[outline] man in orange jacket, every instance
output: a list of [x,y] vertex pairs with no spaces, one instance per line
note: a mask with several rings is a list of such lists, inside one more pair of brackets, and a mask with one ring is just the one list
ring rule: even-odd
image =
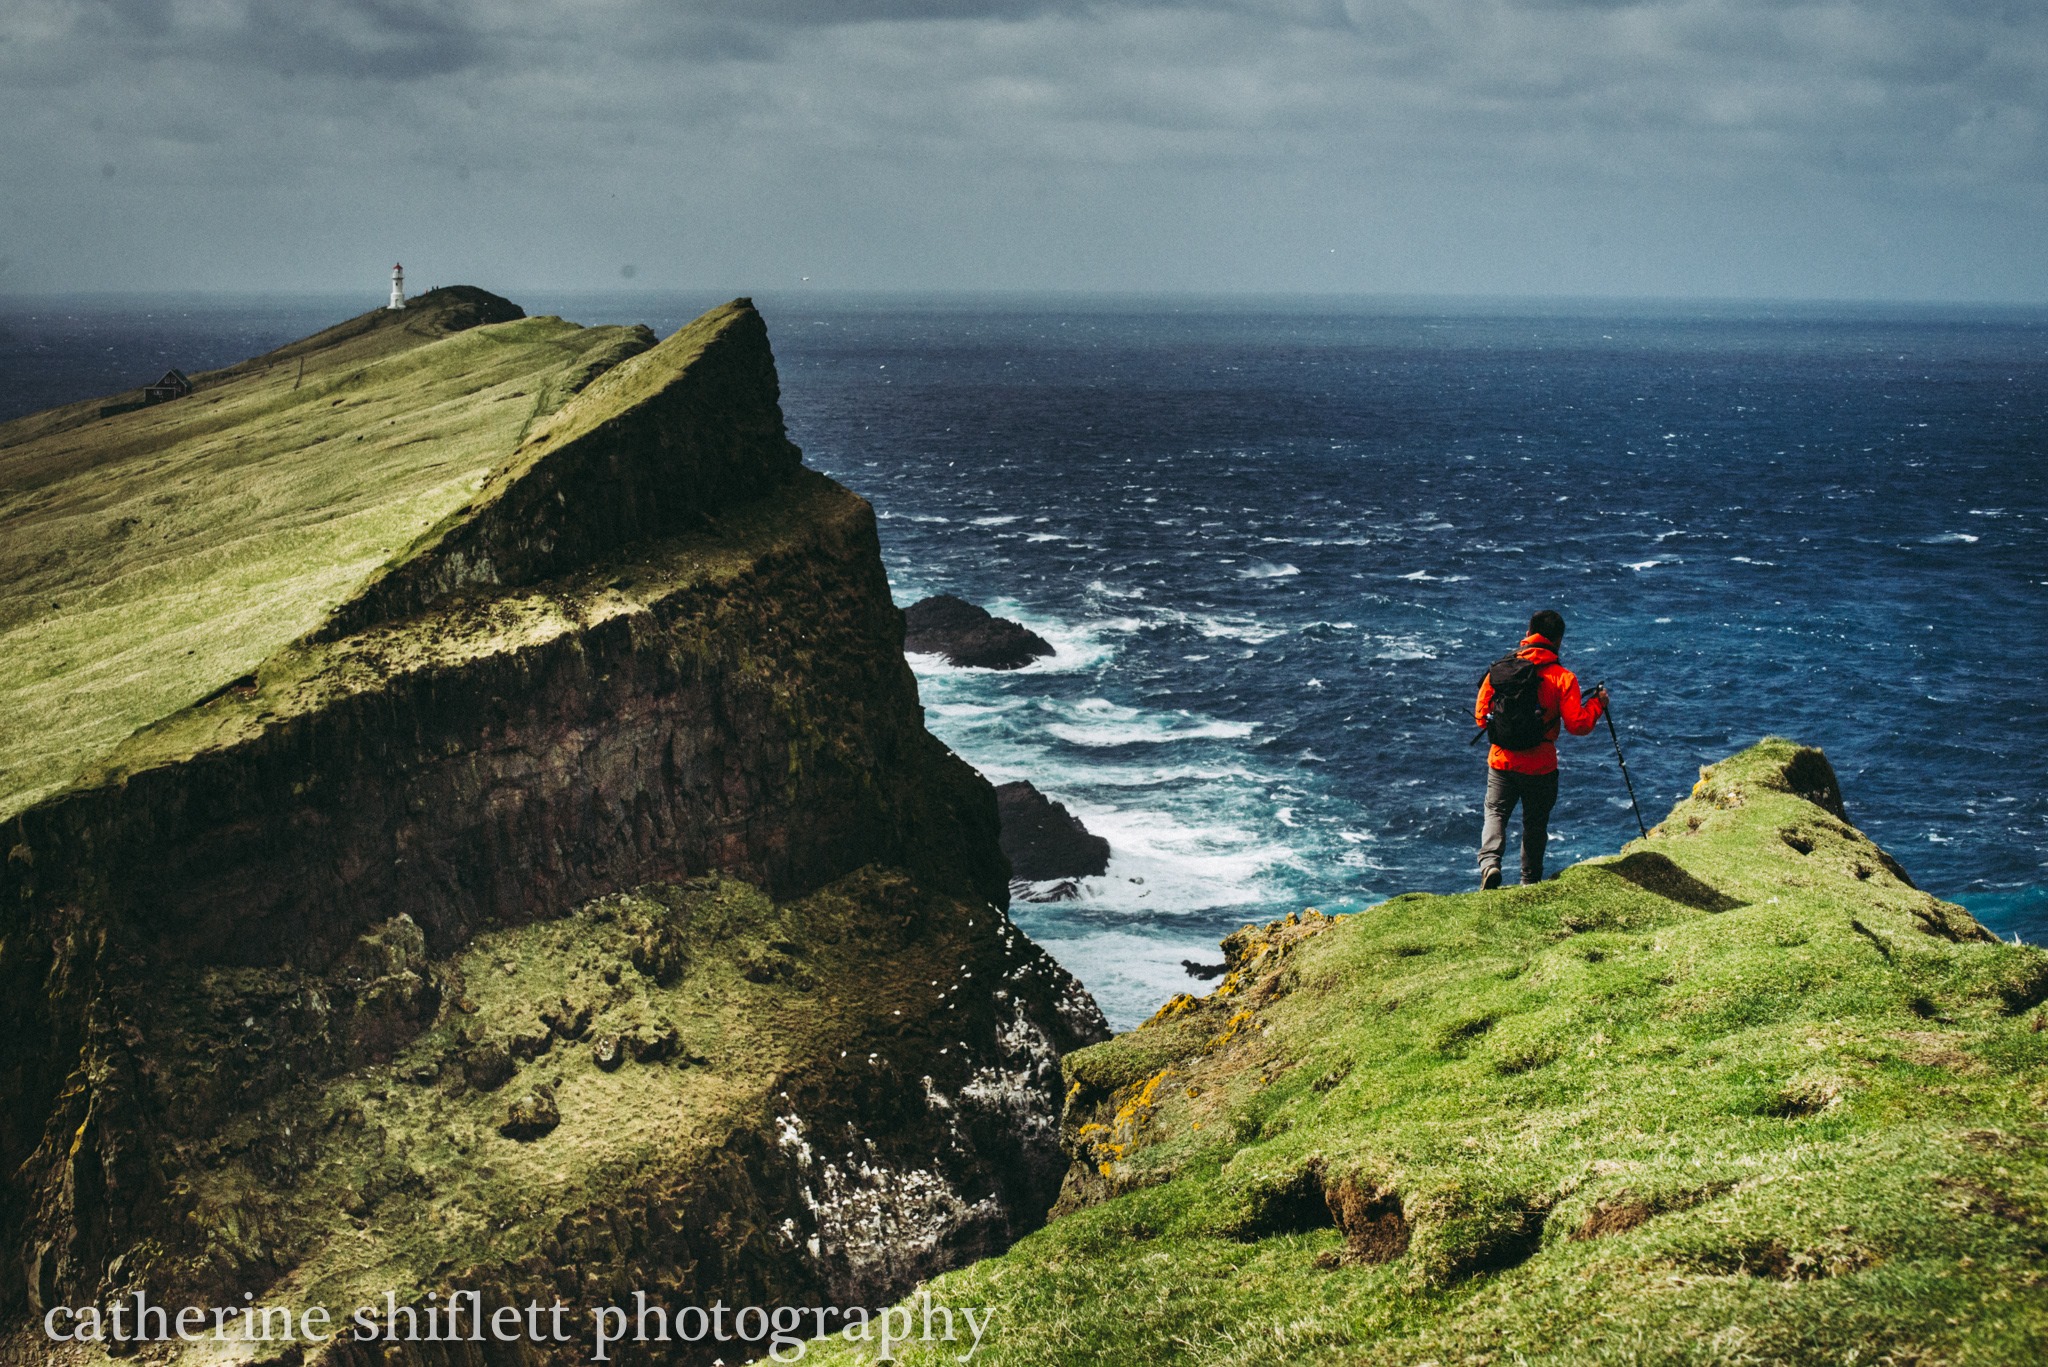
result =
[[[1483,831],[1478,857],[1483,891],[1499,888],[1507,822],[1518,802],[1522,807],[1521,883],[1530,884],[1542,881],[1548,822],[1558,791],[1556,740],[1560,725],[1573,736],[1591,733],[1606,709],[1604,685],[1583,700],[1577,676],[1557,661],[1566,623],[1557,611],[1545,610],[1534,613],[1515,657],[1534,666],[1540,743],[1514,750],[1491,744]],[[1474,715],[1477,726],[1486,727],[1495,712],[1496,694],[1492,670],[1480,684]]]

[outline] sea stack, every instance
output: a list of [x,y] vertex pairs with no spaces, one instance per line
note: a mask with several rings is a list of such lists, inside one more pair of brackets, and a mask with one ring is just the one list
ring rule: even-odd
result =
[[1064,805],[1047,797],[1028,782],[1010,782],[996,786],[1001,848],[1010,861],[1013,881],[1028,882],[1098,876],[1106,872],[1110,851],[1109,841],[1090,832]]
[[1014,621],[993,616],[984,609],[948,593],[923,599],[905,611],[906,652],[939,655],[957,667],[1009,670],[1023,667],[1035,659],[1050,657],[1056,653],[1050,642]]

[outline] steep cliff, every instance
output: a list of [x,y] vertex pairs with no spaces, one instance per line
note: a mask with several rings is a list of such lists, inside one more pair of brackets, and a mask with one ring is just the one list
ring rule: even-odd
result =
[[[52,663],[0,683],[57,723],[5,738],[12,793],[0,890],[0,1312],[16,1329],[0,1353],[44,1361],[37,1316],[139,1288],[161,1303],[222,1304],[244,1292],[343,1312],[359,1292],[416,1300],[460,1285],[590,1304],[640,1288],[759,1301],[882,1296],[1034,1226],[1059,1185],[1056,1055],[1101,1033],[1087,996],[1010,926],[992,790],[925,731],[866,503],[803,467],[783,428],[766,328],[743,299],[666,339],[539,318],[486,322],[463,291],[440,332],[374,316],[201,381],[189,400],[93,420],[32,419],[0,432],[10,549],[23,576],[9,628]],[[91,536],[154,505],[115,574],[82,563]],[[60,696],[64,671],[121,675],[100,697]],[[277,1345],[243,1344],[208,1361],[263,1358]]]
[[[2039,1363],[2048,1341],[2048,952],[1996,941],[1959,908],[1916,890],[1898,864],[1848,823],[1837,778],[1820,752],[1773,739],[1715,765],[1649,838],[1534,887],[1443,897],[1408,894],[1351,917],[1305,912],[1227,938],[1228,976],[1208,997],[1178,996],[1139,1029],[1067,1057],[1065,1133],[1075,1160],[1054,1222],[998,1258],[935,1280],[937,1302],[991,1307],[1001,1335],[990,1361],[1274,1363]],[[909,1345],[904,1362],[944,1362],[954,1345]],[[808,1360],[851,1362],[849,1345],[835,1341]]]

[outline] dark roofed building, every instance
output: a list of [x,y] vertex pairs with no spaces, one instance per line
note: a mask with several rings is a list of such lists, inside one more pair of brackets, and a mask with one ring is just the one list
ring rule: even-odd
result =
[[179,370],[173,369],[166,372],[162,378],[144,389],[144,404],[156,404],[187,396],[192,392],[193,387],[189,379]]

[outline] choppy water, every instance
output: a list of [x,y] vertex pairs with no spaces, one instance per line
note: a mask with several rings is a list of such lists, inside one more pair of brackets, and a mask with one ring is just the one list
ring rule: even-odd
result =
[[[1852,818],[1898,855],[1924,886],[1963,901],[2002,933],[2048,936],[2048,314],[1975,312],[1018,302],[766,299],[791,428],[810,462],[873,499],[898,602],[948,590],[1030,624],[1061,648],[1058,658],[1009,674],[915,662],[933,729],[993,779],[1030,778],[1112,841],[1113,865],[1076,903],[1017,907],[1016,918],[1087,982],[1120,1025],[1142,1017],[1235,925],[1307,905],[1342,911],[1407,889],[1469,886],[1484,765],[1463,721],[1477,677],[1539,605],[1567,614],[1566,663],[1609,684],[1644,812],[1654,822],[1706,763],[1770,731],[1824,745],[1842,774]],[[243,355],[331,322],[348,308],[311,301],[244,308],[73,308],[67,322],[0,313],[0,416]],[[1617,847],[1635,825],[1605,732],[1566,743],[1552,867]],[[522,298],[529,311],[673,328],[711,298]]]

